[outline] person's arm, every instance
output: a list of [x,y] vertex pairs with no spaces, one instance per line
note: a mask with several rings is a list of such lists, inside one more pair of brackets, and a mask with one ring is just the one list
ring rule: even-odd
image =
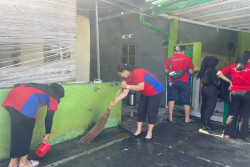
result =
[[55,111],[51,110],[47,110],[47,114],[45,120],[45,127],[46,131],[45,132],[46,134],[43,139],[43,143],[49,142],[48,141],[50,136],[53,120],[53,118]]
[[115,100],[115,101],[110,103],[110,108],[111,108],[118,102],[123,99],[128,95],[129,91],[129,89],[123,89],[123,90],[120,94]]
[[218,78],[219,77],[230,84],[229,89],[232,87],[233,87],[232,81],[225,76],[220,70],[217,74]]
[[165,73],[169,73],[170,71],[170,69],[169,58],[166,60],[165,67]]
[[195,69],[188,69],[188,70],[191,75],[195,75],[199,70],[200,69],[196,67]]
[[140,91],[144,90],[144,82],[142,82],[136,85],[129,85],[125,82],[122,82],[121,84],[122,88],[125,88],[136,91]]
[[145,90],[144,89],[144,82],[140,83],[136,85],[128,85],[125,81],[121,83],[121,87],[124,88],[121,94],[117,97],[115,101],[110,103],[110,107],[114,106],[116,103],[125,98],[128,94],[130,90],[139,91]]

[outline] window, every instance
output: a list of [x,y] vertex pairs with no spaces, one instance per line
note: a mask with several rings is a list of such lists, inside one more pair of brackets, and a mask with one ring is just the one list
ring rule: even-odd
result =
[[19,63],[21,62],[19,56],[20,58],[20,48],[19,44],[18,44],[12,43],[14,44],[7,44],[9,45],[2,44],[0,48],[0,68],[3,67],[13,66],[20,65]]
[[135,65],[136,59],[135,60],[136,52],[136,43],[128,43],[126,44],[122,44],[121,47],[121,52],[120,63],[125,64]]
[[45,45],[44,48],[44,62],[49,62],[58,60],[69,59],[71,58],[71,53],[69,48],[65,46],[58,45],[54,45],[50,46],[49,45]]

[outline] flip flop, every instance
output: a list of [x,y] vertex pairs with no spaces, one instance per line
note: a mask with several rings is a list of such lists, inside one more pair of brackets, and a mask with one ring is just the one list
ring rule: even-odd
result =
[[[19,165],[19,163],[18,163],[15,165],[11,167],[18,167]],[[10,167],[10,166],[9,165],[9,167]]]
[[35,160],[30,160],[31,164],[32,163],[29,167],[35,167],[39,165],[39,161]]
[[185,119],[184,122],[186,124],[195,123],[196,121],[192,119],[190,122],[185,122]]
[[168,117],[167,119],[167,122],[172,122],[174,121],[170,121]]

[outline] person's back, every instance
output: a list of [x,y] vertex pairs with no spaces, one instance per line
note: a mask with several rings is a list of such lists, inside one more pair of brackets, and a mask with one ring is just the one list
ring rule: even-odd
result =
[[[169,83],[168,96],[169,104],[168,102],[169,116],[169,120],[172,121],[172,116],[175,100],[180,100],[184,106],[185,114],[185,123],[191,123],[195,122],[194,120],[190,119],[189,115],[190,109],[190,104],[191,106],[190,99],[191,91],[190,82],[191,74],[195,74],[198,70],[193,70],[194,67],[192,62],[190,58],[189,58],[184,55],[185,47],[186,46],[177,46],[175,49],[175,53],[172,57],[167,59],[165,65],[165,72],[170,74],[169,75]],[[174,79],[170,77],[173,70],[176,74],[180,71],[183,75],[181,76],[179,72],[179,76]],[[183,73],[185,70],[184,75]]]

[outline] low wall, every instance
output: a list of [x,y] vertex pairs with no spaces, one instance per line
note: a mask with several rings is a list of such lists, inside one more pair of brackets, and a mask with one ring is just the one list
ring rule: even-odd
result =
[[[83,134],[97,121],[101,118],[102,114],[106,111],[109,106],[109,104],[113,99],[119,88],[120,83],[110,82],[108,83],[103,83],[96,86],[98,90],[95,92],[93,83],[79,84],[71,84],[63,85],[65,92],[65,97],[62,99],[54,116],[52,130],[50,139],[49,143],[53,145],[61,142],[75,138]],[[10,141],[10,118],[8,112],[2,107],[0,107],[0,160],[9,157]],[[31,150],[35,150],[42,141],[42,137],[45,132],[45,126],[44,121],[46,113],[46,107],[41,107],[38,113],[35,127],[32,139]],[[112,108],[109,118],[105,127],[106,128],[117,126],[121,121],[121,102]],[[8,93],[12,89],[0,89],[0,103],[2,104]]]

